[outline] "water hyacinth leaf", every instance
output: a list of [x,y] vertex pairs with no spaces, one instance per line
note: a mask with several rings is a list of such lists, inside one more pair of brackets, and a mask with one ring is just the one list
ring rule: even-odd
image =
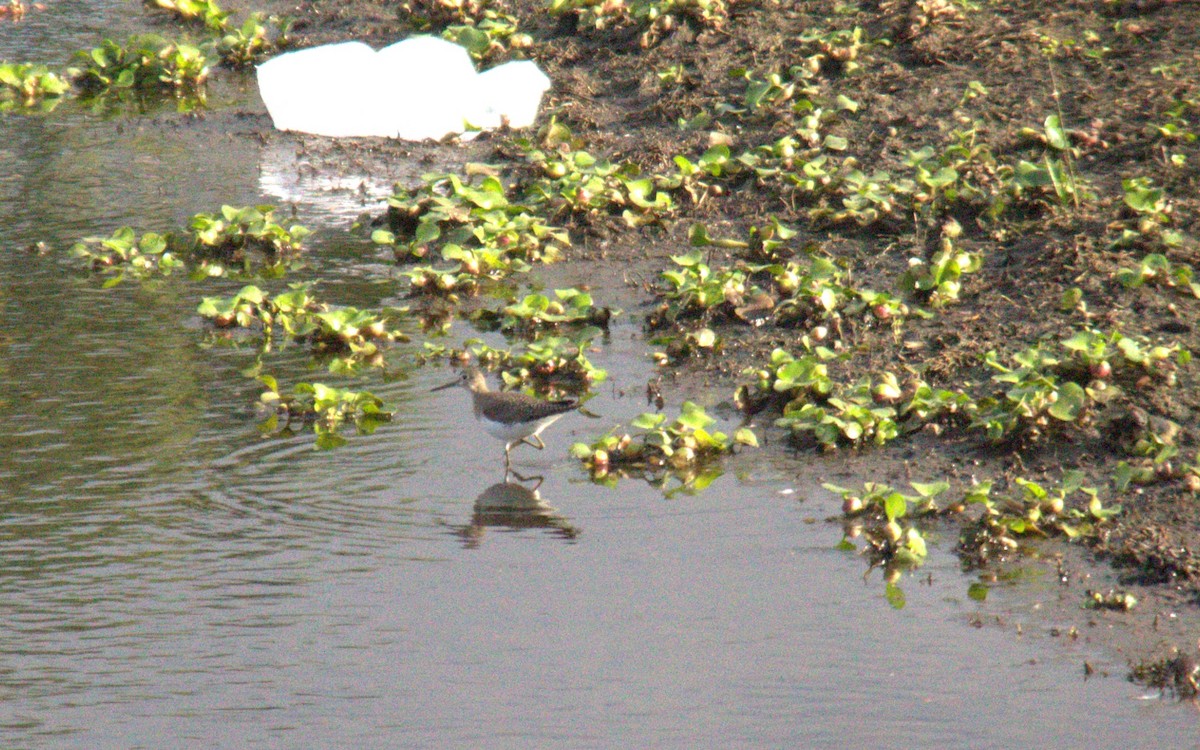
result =
[[1117,515],[1122,511],[1119,505],[1108,508],[1104,508],[1097,495],[1093,493],[1089,502],[1088,509],[1090,514],[1095,518],[1102,520],[1107,520]]
[[936,172],[924,177],[923,181],[931,187],[938,188],[942,188],[952,184],[958,179],[958,173],[953,167],[943,167]]
[[1036,500],[1044,500],[1048,495],[1048,491],[1039,484],[1035,482],[1021,478],[1016,478],[1016,483],[1021,486],[1027,495]]
[[710,349],[715,346],[717,339],[717,334],[711,329],[705,328],[696,332],[694,340],[697,346],[701,348]]
[[713,468],[696,476],[687,487],[693,492],[698,492],[704,490],[723,474],[719,468]]
[[759,443],[755,434],[750,428],[739,428],[734,435],[734,441],[738,444],[753,447],[758,447]]
[[1019,160],[1015,170],[1015,179],[1017,186],[1029,188],[1044,187],[1052,185],[1053,181],[1048,171],[1043,167],[1024,160]]
[[[712,240],[708,233],[705,225],[701,223],[693,223],[689,230],[689,242],[694,247],[704,247],[712,244]],[[673,258],[676,262],[682,265],[678,259]]]
[[678,421],[682,424],[693,429],[702,430],[717,421],[704,412],[703,408],[693,402],[688,401],[683,403]]
[[950,484],[944,481],[929,483],[920,483],[914,482],[910,483],[915,491],[924,498],[933,498],[949,490]]
[[975,601],[981,602],[985,601],[989,592],[989,588],[986,584],[979,582],[975,582],[969,585],[967,592],[968,597]]
[[441,236],[441,230],[436,220],[425,220],[420,223],[414,233],[413,242],[418,245],[422,245],[434,242]]
[[903,591],[900,587],[893,583],[888,583],[885,588],[885,598],[889,604],[895,609],[899,610],[904,608],[906,604],[906,599]]
[[1141,213],[1154,213],[1162,210],[1164,193],[1161,188],[1150,188],[1146,180],[1133,180],[1125,179],[1123,185],[1125,194],[1124,199],[1125,204],[1135,211]]
[[1067,150],[1070,146],[1069,138],[1064,128],[1058,115],[1054,114],[1049,116],[1045,119],[1044,128],[1048,145],[1055,150],[1063,151]]
[[1073,382],[1065,382],[1058,391],[1058,400],[1048,408],[1048,413],[1057,420],[1068,422],[1077,420],[1086,406],[1087,397],[1083,387]]
[[903,517],[907,511],[907,501],[905,497],[899,493],[890,493],[884,500],[884,511],[889,521],[893,521],[898,518]]
[[687,268],[702,265],[703,263],[704,254],[699,251],[693,251],[684,255],[676,256],[671,256],[672,261],[678,265]]
[[841,136],[827,135],[823,141],[823,146],[827,149],[835,151],[843,151],[847,149],[849,145],[847,139]]
[[641,414],[631,421],[631,425],[636,428],[644,430],[651,430],[657,428],[667,417],[663,414],[659,414],[647,412]]

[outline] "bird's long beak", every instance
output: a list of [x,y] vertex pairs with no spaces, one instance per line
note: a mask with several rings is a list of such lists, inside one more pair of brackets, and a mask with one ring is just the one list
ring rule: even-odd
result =
[[431,389],[430,393],[443,390],[459,385],[461,381],[460,379],[457,379]]

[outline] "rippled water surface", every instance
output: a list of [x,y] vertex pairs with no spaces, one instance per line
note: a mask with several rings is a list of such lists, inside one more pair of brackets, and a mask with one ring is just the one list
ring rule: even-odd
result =
[[[66,260],[64,248],[80,236],[106,234],[124,224],[161,232],[219,205],[278,201],[289,150],[251,137],[266,122],[248,84],[236,81],[199,121],[166,111],[98,117],[67,105],[45,116],[0,115],[0,602],[0,745],[6,748],[341,747],[1179,747],[1195,741],[1196,713],[1169,701],[1143,700],[1118,658],[1078,641],[1049,637],[1045,622],[1026,629],[968,626],[1054,593],[1056,583],[1036,578],[976,603],[944,542],[921,571],[902,580],[907,606],[890,608],[877,573],[863,578],[863,560],[836,549],[840,530],[823,522],[834,506],[798,464],[744,456],[704,494],[672,497],[630,480],[611,490],[587,483],[564,449],[646,408],[639,397],[650,372],[628,317],[593,359],[612,376],[589,405],[601,421],[570,415],[547,432],[548,451],[516,450],[519,471],[546,477],[540,485],[503,485],[500,445],[474,428],[461,390],[430,393],[449,373],[425,367],[405,379],[362,381],[398,409],[395,421],[334,451],[315,451],[310,436],[263,440],[252,409],[260,388],[240,373],[254,361],[250,351],[208,347],[195,308],[201,296],[226,290],[177,278],[107,290]],[[328,189],[355,176],[333,175],[319,185],[289,182],[299,219],[319,231],[309,249],[324,295],[350,305],[394,303],[401,288],[384,259],[344,238],[355,201],[330,204]],[[49,1],[22,25],[0,24],[0,58],[61,62],[70,51],[146,23],[139,3]],[[298,353],[277,366],[290,380],[319,378]],[[590,269],[558,269],[555,283],[578,283]],[[1112,676],[1082,679],[1085,659]],[[46,256],[25,252],[34,240],[50,244]],[[472,333],[458,322],[456,341]]]

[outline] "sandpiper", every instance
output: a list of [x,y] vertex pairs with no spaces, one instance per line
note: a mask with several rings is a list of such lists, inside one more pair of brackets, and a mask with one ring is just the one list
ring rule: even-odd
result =
[[505,442],[505,467],[507,472],[510,468],[510,451],[512,447],[523,442],[540,450],[545,447],[539,436],[540,432],[567,412],[578,408],[578,402],[571,399],[544,401],[519,392],[494,392],[489,390],[485,376],[479,369],[472,367],[465,367],[459,378],[433,389],[438,391],[457,386],[465,387],[471,394],[474,415],[487,433]]

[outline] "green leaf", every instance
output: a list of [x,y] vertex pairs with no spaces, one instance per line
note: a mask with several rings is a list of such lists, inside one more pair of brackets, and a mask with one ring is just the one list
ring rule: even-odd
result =
[[827,149],[835,151],[845,151],[848,147],[848,140],[844,137],[832,135],[827,135],[823,141],[823,146]]
[[924,498],[933,498],[949,490],[950,486],[948,482],[942,481],[931,483],[923,483],[911,482],[910,484],[916,492]]
[[[708,234],[706,226],[701,223],[693,223],[689,230],[689,242],[694,247],[704,247],[712,244],[712,240]],[[676,263],[680,265],[685,265],[685,264],[676,259]]]
[[1060,151],[1066,151],[1070,146],[1069,138],[1058,116],[1055,114],[1047,117],[1044,123],[1045,132],[1048,144],[1053,148]]
[[1058,399],[1048,410],[1049,415],[1061,421],[1068,422],[1077,420],[1084,410],[1087,403],[1087,395],[1082,386],[1073,382],[1066,382],[1058,389]]
[[647,412],[639,415],[631,422],[631,426],[644,430],[650,430],[656,428],[664,422],[666,418],[665,414]]
[[884,499],[884,511],[889,521],[893,521],[898,518],[903,517],[907,511],[907,500],[901,493],[893,492]]
[[975,582],[969,585],[967,593],[968,597],[975,601],[981,602],[985,601],[989,592],[989,588],[986,584],[979,582]]
[[734,440],[737,444],[746,445],[752,447],[758,447],[759,444],[755,433],[749,428],[742,427],[735,431]]
[[688,401],[683,403],[680,415],[678,419],[679,423],[684,425],[693,429],[703,429],[717,421],[704,412],[703,408],[692,402]]

